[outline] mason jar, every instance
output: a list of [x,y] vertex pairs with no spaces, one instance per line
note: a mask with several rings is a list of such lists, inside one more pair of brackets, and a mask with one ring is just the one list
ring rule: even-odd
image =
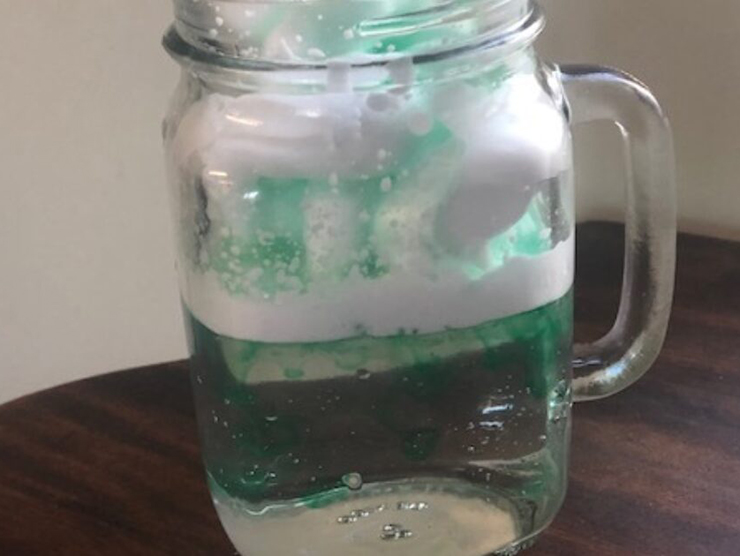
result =
[[[556,515],[566,489],[571,401],[613,394],[638,378],[651,365],[663,342],[673,287],[675,220],[670,131],[659,107],[645,86],[621,72],[594,67],[559,67],[542,62],[533,46],[544,20],[531,0],[221,0],[174,0],[176,21],[164,38],[165,47],[184,69],[163,127],[178,249],[178,269],[192,361],[192,381],[208,483],[221,521],[239,553],[252,556],[360,556],[380,554],[471,556],[513,553],[531,543]],[[627,248],[622,306],[612,333],[593,345],[573,348],[572,321],[575,228],[571,124],[612,119],[623,132],[628,153]]]

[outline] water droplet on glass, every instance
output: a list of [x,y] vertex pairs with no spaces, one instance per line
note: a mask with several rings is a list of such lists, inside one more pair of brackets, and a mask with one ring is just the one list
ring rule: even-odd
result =
[[356,522],[357,518],[350,515],[344,515],[346,516],[341,516],[337,518],[337,523],[342,524],[351,524]]
[[342,476],[342,481],[349,489],[354,490],[358,490],[362,487],[363,483],[362,476],[358,473],[350,473]]

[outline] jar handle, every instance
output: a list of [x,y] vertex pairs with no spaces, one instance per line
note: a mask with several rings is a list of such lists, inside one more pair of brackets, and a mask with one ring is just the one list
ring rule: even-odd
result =
[[601,120],[612,121],[617,125],[626,144],[628,175],[626,187],[625,263],[620,307],[613,328],[604,337],[592,344],[576,345],[574,364],[574,396],[577,401],[599,399],[619,392],[641,378],[654,362],[662,347],[667,329],[674,290],[676,245],[676,206],[674,154],[670,125],[653,95],[641,82],[621,71],[595,66],[568,65],[559,67],[574,125]]

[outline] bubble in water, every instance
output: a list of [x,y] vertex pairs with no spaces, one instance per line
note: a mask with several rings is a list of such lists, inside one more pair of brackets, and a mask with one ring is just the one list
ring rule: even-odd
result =
[[421,501],[419,502],[398,502],[397,506],[397,510],[402,511],[422,511],[428,509],[429,505],[425,502]]
[[383,506],[376,507],[352,510],[349,514],[337,517],[337,523],[342,524],[352,524],[357,522],[358,520],[370,517],[373,513],[380,512],[384,511],[385,507]]
[[371,374],[369,370],[365,369],[359,369],[356,373],[357,378],[361,380],[366,380],[370,378]]
[[349,489],[354,490],[358,490],[362,487],[363,483],[362,476],[358,473],[348,473],[342,477],[342,481]]
[[550,421],[555,425],[567,417],[571,401],[571,392],[568,384],[564,381],[560,381],[552,393],[550,401]]
[[481,428],[487,431],[502,431],[505,427],[505,423],[502,421],[482,421],[478,424]]
[[385,541],[390,541],[406,539],[411,538],[413,535],[412,531],[406,529],[402,526],[398,524],[388,524],[383,526],[381,533],[380,538]]

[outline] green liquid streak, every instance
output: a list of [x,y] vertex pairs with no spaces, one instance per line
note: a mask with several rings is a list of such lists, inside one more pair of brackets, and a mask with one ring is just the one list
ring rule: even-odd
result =
[[229,495],[253,502],[269,499],[308,497],[314,505],[328,504],[346,490],[340,477],[355,470],[340,460],[367,461],[372,474],[385,464],[372,458],[390,458],[398,469],[412,470],[417,466],[436,468],[443,440],[449,444],[449,435],[460,435],[471,420],[484,418],[476,414],[483,400],[505,387],[516,388],[530,411],[547,411],[548,401],[569,372],[572,313],[571,294],[535,310],[466,329],[424,335],[404,334],[388,338],[361,337],[332,342],[283,344],[252,342],[219,336],[190,315],[193,345],[194,385],[207,468],[211,476]]

